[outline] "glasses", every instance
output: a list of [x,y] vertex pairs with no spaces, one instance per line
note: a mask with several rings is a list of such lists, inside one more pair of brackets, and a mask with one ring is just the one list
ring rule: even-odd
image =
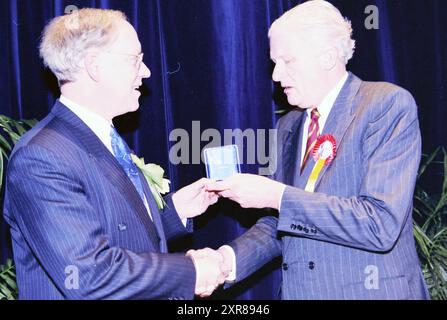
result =
[[143,60],[144,53],[136,54],[138,55],[132,54],[123,53],[108,51],[106,51],[106,53],[119,55],[126,56],[134,57],[135,59],[134,65],[137,70],[140,70]]

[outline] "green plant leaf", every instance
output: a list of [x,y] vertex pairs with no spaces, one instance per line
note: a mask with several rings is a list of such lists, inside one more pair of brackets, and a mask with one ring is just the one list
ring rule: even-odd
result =
[[16,288],[16,284],[13,278],[12,279],[10,272],[9,274],[3,273],[4,274],[0,274],[0,279],[10,287],[10,288],[14,289]]
[[[432,205],[422,198],[418,196],[415,196],[414,199],[418,200],[424,207],[426,209],[430,212],[431,212],[435,210],[434,207],[430,206]],[[423,212],[421,211],[417,210],[419,211],[417,212]]]
[[21,122],[18,121],[14,123],[14,125],[18,134],[20,137],[24,134],[25,134],[27,130],[24,127]]
[[3,185],[3,180],[4,164],[3,155],[4,154],[0,153],[0,190],[2,189]]
[[9,124],[11,120],[12,119],[3,115],[0,115],[0,126],[4,128],[4,129],[8,131],[12,131],[12,130]]
[[14,145],[18,142],[21,137],[20,135],[14,132],[8,132],[8,133],[10,137],[13,142]]
[[0,134],[0,148],[5,151],[8,152],[10,152],[12,150],[11,146],[7,140]]
[[30,128],[34,127],[38,122],[37,120],[33,119],[29,120],[22,120],[23,122],[24,123]]
[[[414,217],[419,218],[421,225],[414,221],[414,235],[423,272],[424,278],[427,284],[432,300],[447,299],[447,233],[446,220],[447,212],[446,208],[447,202],[447,155],[444,148],[438,148],[430,156],[424,155],[424,160],[420,167],[414,198]],[[442,188],[439,193],[427,194],[422,188],[420,184],[420,177],[425,172],[429,165],[436,166],[441,166],[444,174],[442,182]]]
[[426,169],[433,160],[435,159],[439,152],[440,148],[439,146],[432,154],[428,156],[428,159],[421,164],[419,169],[418,178],[422,176]]
[[0,292],[9,300],[13,300],[14,298],[13,292],[5,285],[0,282]]

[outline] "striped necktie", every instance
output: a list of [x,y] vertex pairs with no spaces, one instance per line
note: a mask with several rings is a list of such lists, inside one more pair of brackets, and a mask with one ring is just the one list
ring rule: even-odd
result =
[[318,122],[320,115],[316,108],[311,111],[311,120],[308,129],[307,141],[306,148],[306,152],[303,159],[301,166],[301,172],[302,172],[311,153],[314,147],[319,136],[319,124]]

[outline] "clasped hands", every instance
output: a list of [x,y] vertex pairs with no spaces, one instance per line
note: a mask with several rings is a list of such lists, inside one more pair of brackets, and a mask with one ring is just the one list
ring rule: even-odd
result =
[[[283,184],[265,177],[249,174],[236,174],[222,181],[214,181],[204,178],[180,190],[174,194],[172,198],[176,209],[182,219],[195,217],[203,213],[211,205],[217,202],[219,197],[224,197],[232,200],[238,203],[244,208],[271,208],[278,209],[280,200],[286,186]],[[224,246],[216,250],[208,248],[197,250],[191,250],[187,252],[187,256],[191,257],[194,263],[196,270],[196,281],[195,294],[201,297],[206,297],[212,294],[217,287],[225,282],[233,268],[234,260],[234,254],[231,248]]]
[[232,258],[228,249],[222,247],[217,250],[206,248],[198,250],[189,250],[186,255],[192,258],[196,271],[196,275],[195,294],[201,297],[205,297],[209,296],[222,284],[227,280],[232,270]]

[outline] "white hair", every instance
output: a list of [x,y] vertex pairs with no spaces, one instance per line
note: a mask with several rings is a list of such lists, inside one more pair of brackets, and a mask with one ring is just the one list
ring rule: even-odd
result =
[[127,20],[125,14],[120,11],[89,8],[84,8],[65,15],[54,18],[44,29],[40,46],[40,54],[46,67],[50,68],[57,78],[60,84],[76,80],[76,75],[82,68],[83,60],[85,56],[90,50],[101,49],[111,44],[114,39],[116,23],[120,19]]
[[340,60],[346,65],[353,55],[355,48],[355,40],[352,39],[352,31],[351,22],[342,16],[339,10],[330,3],[323,0],[310,0],[295,7],[285,13],[273,23],[269,31],[269,37],[271,37],[273,31],[279,28],[293,32],[297,35],[301,35],[305,39],[318,46],[330,45],[337,49]]

